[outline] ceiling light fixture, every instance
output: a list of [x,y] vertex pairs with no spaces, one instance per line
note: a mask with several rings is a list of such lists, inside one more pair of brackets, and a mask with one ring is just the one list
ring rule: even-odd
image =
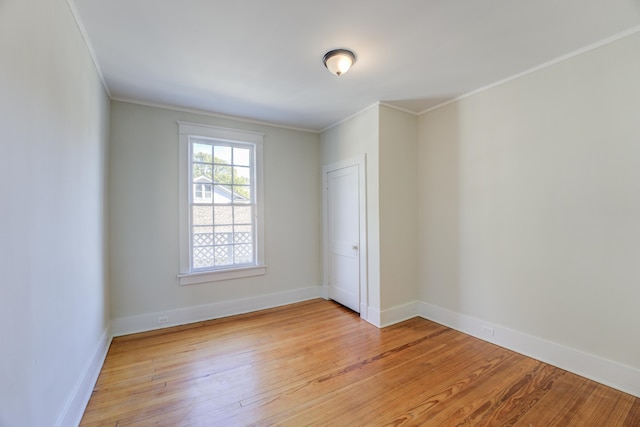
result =
[[353,52],[345,49],[337,49],[329,51],[325,54],[323,58],[323,62],[326,68],[334,75],[339,76],[347,72],[356,61],[356,58]]

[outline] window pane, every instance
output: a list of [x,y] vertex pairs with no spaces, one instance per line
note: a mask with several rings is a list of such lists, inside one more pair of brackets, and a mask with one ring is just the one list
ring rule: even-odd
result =
[[251,186],[233,186],[233,198],[234,203],[251,203]]
[[247,148],[233,148],[233,162],[235,165],[246,166],[250,166],[251,164],[250,162],[251,158],[250,153],[251,155],[251,150]]
[[215,185],[214,190],[213,199],[214,203],[219,204],[231,203],[232,199],[232,192],[230,186],[224,185]]
[[216,165],[214,169],[213,181],[217,184],[232,184],[232,168],[229,166]]
[[234,171],[233,184],[239,184],[246,185],[250,184],[251,170],[249,167],[234,167]]
[[212,245],[214,241],[213,228],[211,227],[193,227],[192,242],[193,263],[193,267],[197,269],[211,267],[214,265],[214,249]]
[[194,194],[193,192],[194,203],[198,203],[201,204],[205,203],[210,204],[212,201],[212,184],[194,184]]
[[222,146],[216,145],[214,148],[214,153],[215,163],[228,164],[232,164],[232,156],[231,158],[232,151],[231,147],[227,146]]
[[191,191],[189,197],[191,258],[190,268],[197,270],[214,270],[235,265],[247,266],[256,262],[256,217],[254,175],[256,170],[255,159],[256,150],[253,144],[224,141],[206,137],[190,136],[189,142],[191,151],[189,162],[189,187]]
[[253,250],[251,244],[243,244],[239,245],[234,245],[234,261],[239,264],[244,263],[248,263],[253,261]]
[[215,258],[214,262],[215,266],[220,266],[229,265],[233,264],[233,245],[227,245],[225,246],[215,246]]
[[214,224],[219,225],[229,225],[233,224],[233,206],[214,206]]
[[201,268],[214,267],[214,247],[210,246],[203,247],[193,247],[193,266],[197,269]]
[[234,212],[234,224],[252,224],[252,210],[251,206],[233,206]]
[[214,241],[213,234],[213,227],[194,226],[193,229],[192,240],[192,244],[194,247],[199,246],[204,246],[213,245]]
[[195,161],[212,162],[212,145],[210,144],[197,143],[193,143],[192,147],[193,159],[191,160]]
[[232,243],[233,235],[234,234],[230,231],[217,231],[214,235],[214,243],[219,246],[222,245],[227,245]]
[[245,243],[243,244],[252,243],[253,239],[253,227],[250,225],[245,225],[243,226],[238,226],[234,227],[234,243],[236,244]]
[[192,174],[192,178],[194,182],[211,182],[213,174],[212,173],[212,166],[208,164],[200,163],[194,163],[192,168],[193,172]]
[[213,225],[213,210],[211,206],[192,206],[192,223],[194,226],[205,225]]
[[218,244],[228,244],[232,243],[232,237],[233,227],[229,225],[225,226],[215,226],[214,229],[214,233],[220,237],[219,243],[215,243]]

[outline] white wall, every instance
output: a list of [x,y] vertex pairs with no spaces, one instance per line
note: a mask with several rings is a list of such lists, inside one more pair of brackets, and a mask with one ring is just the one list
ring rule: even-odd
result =
[[418,295],[418,203],[417,121],[416,116],[381,104],[380,109],[379,138],[380,243],[380,259],[381,307],[383,311],[415,301]]
[[635,369],[640,369],[640,284],[640,56],[640,33],[620,40],[422,115],[419,119],[420,204],[420,298],[426,302],[457,313],[493,323]]
[[105,164],[108,133],[108,99],[68,6],[64,0],[3,0],[0,5],[0,344],[0,426],[36,426],[73,425],[79,421],[101,363],[108,337],[108,294],[105,270]]
[[[115,334],[157,327],[154,316],[166,313],[171,324],[194,320],[196,307],[210,305],[203,317],[216,317],[218,313],[213,305],[245,298],[255,298],[313,288],[317,296],[321,295],[321,180],[319,161],[319,138],[318,134],[129,103],[113,101],[111,110],[110,181],[109,205],[110,229],[110,270]],[[178,120],[264,133],[265,232],[267,275],[202,284],[179,286],[177,276],[179,271],[178,210]],[[135,323],[135,316],[148,315],[141,323]]]

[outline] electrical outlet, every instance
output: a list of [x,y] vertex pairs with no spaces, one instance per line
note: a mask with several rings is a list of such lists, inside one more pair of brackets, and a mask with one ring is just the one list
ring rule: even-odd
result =
[[481,331],[485,334],[491,336],[495,335],[494,334],[494,328],[490,327],[486,325],[482,325],[481,327]]
[[157,323],[160,324],[167,323],[168,321],[168,317],[166,316],[161,316],[157,318]]

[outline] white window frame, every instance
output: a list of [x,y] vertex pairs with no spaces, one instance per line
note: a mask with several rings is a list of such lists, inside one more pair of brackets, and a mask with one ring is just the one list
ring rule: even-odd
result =
[[[178,276],[180,285],[187,285],[240,278],[267,274],[264,255],[264,237],[263,156],[263,144],[264,134],[255,132],[218,127],[178,121],[179,137],[179,208],[180,272]],[[191,264],[191,245],[190,232],[191,228],[190,201],[191,188],[190,151],[190,137],[200,137],[211,138],[219,141],[235,143],[250,143],[254,145],[255,159],[255,186],[256,208],[254,213],[256,264],[249,266],[193,271]]]

